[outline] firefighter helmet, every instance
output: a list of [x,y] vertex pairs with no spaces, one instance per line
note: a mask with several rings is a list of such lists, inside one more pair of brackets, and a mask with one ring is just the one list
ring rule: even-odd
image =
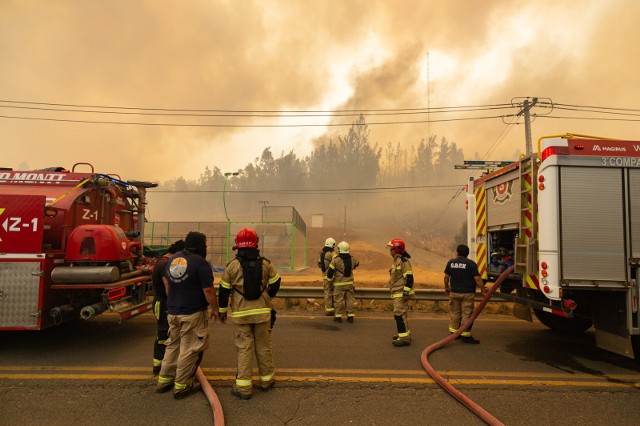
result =
[[235,240],[235,244],[237,249],[246,248],[257,248],[259,239],[257,233],[253,230],[249,228],[242,228],[237,234]]
[[332,238],[330,237],[326,239],[325,244],[324,246],[326,247],[335,248],[336,241]]
[[348,254],[350,249],[349,244],[345,241],[341,241],[343,242],[338,243],[338,249],[340,254]]
[[395,250],[398,254],[402,254],[406,252],[405,245],[404,241],[402,239],[396,238],[390,241],[387,245],[387,247],[395,249]]

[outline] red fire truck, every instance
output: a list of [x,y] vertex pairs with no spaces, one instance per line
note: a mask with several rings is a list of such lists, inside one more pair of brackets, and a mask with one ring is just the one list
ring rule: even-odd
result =
[[133,181],[122,181],[118,176],[96,173],[89,163],[77,163],[70,171],[60,167],[41,170],[23,171],[0,169],[0,330],[39,330],[77,318],[89,319],[106,311],[115,312],[124,320],[151,309],[151,284],[150,271],[143,263],[142,247],[147,188],[156,187],[156,183]]
[[597,346],[630,357],[640,358],[640,314],[638,310],[638,277],[640,266],[640,142],[617,140],[569,134],[540,138],[537,152],[485,174],[477,179],[470,178],[467,188],[468,210],[468,240],[472,258],[477,262],[483,279],[494,282],[509,266],[514,265],[514,271],[501,285],[500,292],[509,300],[516,302],[514,312],[517,317],[531,320],[531,310],[542,323],[550,328],[567,332],[582,332],[594,325]]

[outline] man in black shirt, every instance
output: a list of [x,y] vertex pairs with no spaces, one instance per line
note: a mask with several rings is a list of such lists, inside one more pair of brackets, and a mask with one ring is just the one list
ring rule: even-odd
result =
[[[166,351],[158,380],[156,391],[162,393],[174,388],[174,399],[180,399],[198,390],[200,386],[193,380],[197,369],[208,346],[209,335],[208,320],[213,317],[215,322],[219,318],[216,294],[213,285],[213,274],[211,266],[206,260],[206,236],[198,232],[189,232],[185,239],[185,249],[170,258],[165,269],[164,282],[167,293],[167,308],[169,327],[169,336],[166,342]],[[213,308],[207,316],[208,305]]]
[[[468,258],[469,250],[468,246],[462,244],[457,247],[457,257],[448,261],[444,273],[444,285],[445,293],[449,296],[450,320],[449,329],[450,333],[454,333],[473,315],[474,306],[475,287],[479,287],[483,296],[486,291],[476,263]],[[471,336],[471,329],[473,325],[472,323],[461,335],[463,343],[478,343],[480,342]]]

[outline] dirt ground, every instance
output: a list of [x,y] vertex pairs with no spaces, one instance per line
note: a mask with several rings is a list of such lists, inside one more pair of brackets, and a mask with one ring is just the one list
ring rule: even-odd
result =
[[[350,244],[351,254],[359,260],[360,265],[354,272],[356,286],[365,287],[382,287],[388,284],[389,276],[389,268],[393,262],[386,244],[389,240],[398,236],[388,235],[381,231],[361,230],[349,230],[345,236],[343,230],[324,228],[312,228],[307,231],[308,261],[308,267],[297,271],[285,271],[280,274],[285,277],[283,285],[296,285],[322,286],[322,274],[317,265],[317,259],[327,237],[332,237],[338,242],[345,240]],[[410,240],[405,238],[406,248],[411,257],[411,263],[414,274],[415,288],[442,288],[443,272],[446,262],[453,254],[448,250],[438,253],[414,246]],[[439,242],[439,247],[445,247],[451,243]],[[287,284],[286,281],[297,283]]]
[[[340,230],[323,228],[307,230],[307,251],[308,267],[294,271],[279,271],[283,279],[282,286],[299,286],[322,287],[322,274],[317,265],[319,254],[327,237],[332,237],[338,242],[345,240],[350,244],[351,254],[359,260],[360,265],[354,272],[356,288],[382,288],[389,285],[389,268],[393,262],[386,244],[390,239],[398,237],[405,240],[407,250],[410,255],[415,282],[414,289],[443,289],[443,273],[446,263],[455,254],[448,248],[453,243],[449,240],[431,242],[432,246],[439,248],[438,252],[417,246],[410,239],[377,230],[349,230],[346,235]],[[448,312],[448,302],[428,301],[414,301],[409,306],[413,311],[444,313]],[[322,299],[290,299],[287,304],[288,309],[322,310]],[[356,301],[356,310],[388,311],[393,308],[389,299],[377,301]],[[485,313],[508,315],[512,313],[512,303],[490,303],[484,309]],[[285,306],[284,301],[278,301],[274,306],[279,309]]]

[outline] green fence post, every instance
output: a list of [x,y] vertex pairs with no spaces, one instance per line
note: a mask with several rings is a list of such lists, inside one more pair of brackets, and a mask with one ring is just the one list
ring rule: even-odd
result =
[[227,232],[226,251],[226,259],[225,263],[226,265],[229,261],[230,257],[230,243],[229,245],[230,239],[230,221],[227,221]]
[[290,245],[291,243],[290,256],[290,270],[294,270],[295,268],[295,225],[292,221],[291,226],[291,240]]

